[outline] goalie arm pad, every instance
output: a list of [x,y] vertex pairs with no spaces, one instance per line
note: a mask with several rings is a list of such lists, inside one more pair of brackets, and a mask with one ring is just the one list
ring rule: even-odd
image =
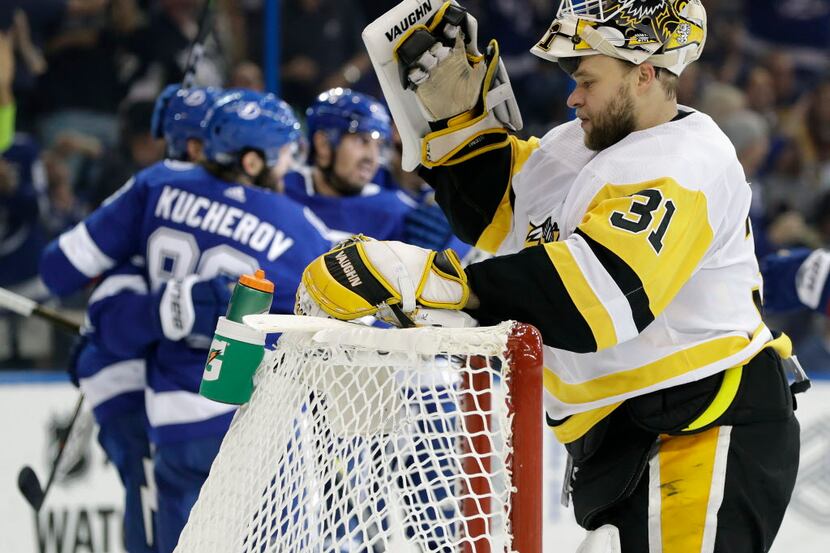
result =
[[422,166],[418,174],[436,190],[435,199],[447,216],[455,235],[465,242],[485,252],[496,253],[512,227],[514,194],[511,182],[531,154],[540,145],[536,138],[525,141],[509,135],[503,129],[495,133],[488,133],[481,139],[475,138],[470,141],[469,151],[461,150],[455,162],[429,169]]

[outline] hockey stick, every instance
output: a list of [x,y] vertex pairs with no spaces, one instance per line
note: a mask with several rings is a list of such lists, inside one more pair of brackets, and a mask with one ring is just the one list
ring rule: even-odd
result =
[[[24,465],[20,470],[18,476],[18,487],[23,496],[36,512],[40,510],[47,494],[53,483],[58,470],[59,464],[81,410],[84,399],[83,394],[79,394],[74,411],[68,426],[66,439],[59,449],[53,461],[45,489],[41,486],[40,481],[32,468],[28,465]],[[55,310],[41,305],[30,299],[0,287],[0,307],[4,308],[25,317],[32,316],[40,317],[76,335],[80,333],[80,325],[65,315]]]
[[20,470],[18,474],[18,488],[26,500],[35,511],[39,512],[54,481],[59,468],[61,459],[65,450],[67,449],[73,429],[81,411],[84,399],[83,393],[78,397],[73,414],[66,431],[66,436],[53,461],[45,488],[41,487],[40,481],[33,469],[28,465],[24,465]]
[[4,288],[0,287],[0,308],[4,308],[25,317],[32,316],[36,316],[44,319],[73,334],[79,334],[80,330],[80,324],[69,317],[53,309],[41,305],[30,299]]
[[211,8],[214,0],[205,0],[200,14],[197,34],[191,45],[187,60],[185,72],[182,81],[182,88],[186,89],[193,88],[195,81],[196,67],[203,55],[205,50],[204,43],[213,27],[213,11]]

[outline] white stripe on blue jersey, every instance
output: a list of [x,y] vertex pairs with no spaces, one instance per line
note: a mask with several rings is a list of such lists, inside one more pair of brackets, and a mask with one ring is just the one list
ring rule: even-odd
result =
[[86,399],[93,408],[120,395],[132,392],[143,391],[146,385],[146,362],[142,359],[130,359],[103,366],[92,376],[79,379],[80,387]]
[[224,414],[232,412],[239,406],[221,403],[210,400],[198,394],[182,390],[163,392],[156,392],[149,388],[145,391],[145,401],[149,420],[152,427],[157,428],[171,425],[200,422]]
[[115,262],[98,247],[91,237],[83,221],[59,237],[60,249],[77,270],[89,278],[94,278],[114,266]]

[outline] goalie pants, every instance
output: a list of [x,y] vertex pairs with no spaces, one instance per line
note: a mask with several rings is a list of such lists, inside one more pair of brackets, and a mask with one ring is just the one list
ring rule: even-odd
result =
[[781,523],[795,484],[799,457],[799,425],[793,413],[794,402],[778,354],[767,348],[744,366],[739,391],[727,410],[715,423],[692,434],[681,430],[655,432],[655,411],[662,411],[667,428],[682,420],[672,416],[685,412],[680,429],[686,428],[690,418],[689,405],[718,391],[721,375],[705,379],[682,390],[664,392],[644,401],[658,400],[646,407],[622,404],[587,440],[595,443],[568,444],[575,463],[571,494],[578,523],[590,531],[606,523],[619,527],[622,553],[757,553],[769,551]]

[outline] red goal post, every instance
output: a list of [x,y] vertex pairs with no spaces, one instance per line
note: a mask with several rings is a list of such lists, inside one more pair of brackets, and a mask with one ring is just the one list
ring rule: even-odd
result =
[[268,315],[246,317],[245,324],[263,331],[283,333],[274,351],[268,352],[255,377],[256,389],[250,402],[239,410],[178,544],[177,552],[395,551],[542,552],[542,347],[539,332],[530,325],[508,322],[492,327],[468,329],[427,328],[386,330],[322,319]]

